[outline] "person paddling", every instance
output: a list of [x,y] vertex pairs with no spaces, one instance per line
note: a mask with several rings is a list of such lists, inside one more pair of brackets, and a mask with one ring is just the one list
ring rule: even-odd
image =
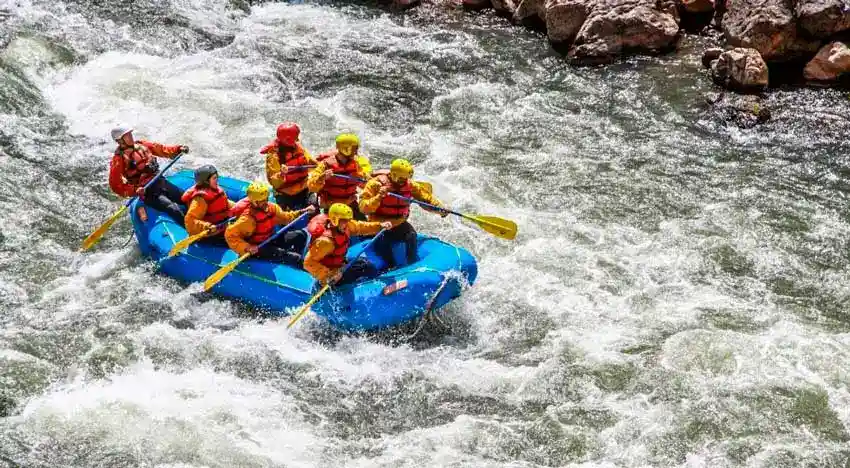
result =
[[216,231],[200,239],[203,242],[225,245],[223,235],[225,226],[216,229],[216,225],[223,223],[230,217],[230,209],[236,204],[229,200],[224,190],[219,186],[217,169],[212,165],[205,165],[196,169],[194,173],[195,185],[184,192],[181,199],[189,207],[185,216],[185,227],[190,236],[207,231]]
[[350,245],[350,239],[351,235],[360,236],[376,235],[381,229],[388,229],[392,227],[390,222],[362,222],[353,220],[354,216],[352,210],[348,205],[341,203],[335,203],[328,208],[328,213],[315,216],[310,222],[307,229],[312,236],[310,245],[304,260],[304,269],[323,284],[341,285],[351,283],[359,279],[377,276],[378,272],[375,266],[363,258],[359,258],[342,274],[342,268],[346,263],[345,258]]
[[232,216],[238,216],[237,220],[226,228],[225,237],[228,246],[240,255],[250,252],[253,257],[300,267],[302,259],[301,252],[306,244],[307,236],[304,230],[292,230],[278,237],[259,250],[258,245],[273,235],[275,226],[287,224],[303,213],[315,213],[316,209],[312,205],[297,211],[285,211],[279,205],[268,201],[269,186],[261,181],[254,181],[247,187],[247,197],[239,201],[231,210]]
[[[385,233],[375,244],[375,251],[384,261],[389,269],[397,266],[392,251],[394,245],[403,241],[406,246],[406,264],[411,264],[418,259],[418,244],[416,229],[407,221],[410,213],[410,199],[418,200],[439,207],[443,205],[435,198],[424,184],[411,180],[414,170],[410,162],[404,159],[394,159],[389,170],[374,171],[372,178],[366,184],[361,195],[359,205],[362,212],[367,215],[369,221],[382,222],[390,222],[393,227]],[[449,216],[447,211],[435,211],[443,217]],[[396,194],[409,200],[403,199],[390,193]]]
[[283,208],[296,210],[304,208],[309,205],[318,206],[317,196],[306,188],[309,169],[303,166],[314,166],[318,163],[303,146],[299,139],[301,130],[297,124],[292,122],[284,122],[277,127],[275,139],[261,149],[260,153],[265,155],[266,161],[265,167],[267,179],[274,189],[276,202]]
[[309,173],[307,185],[311,192],[318,193],[320,205],[327,215],[330,206],[337,202],[350,207],[356,220],[366,220],[365,216],[360,212],[357,202],[357,188],[362,184],[358,181],[340,177],[332,177],[337,174],[358,178],[365,178],[369,175],[363,169],[357,159],[360,142],[359,137],[353,134],[348,133],[338,135],[335,140],[336,148],[317,157],[318,165]]
[[145,191],[144,186],[158,174],[159,166],[156,157],[171,159],[182,153],[189,153],[188,145],[165,145],[144,140],[135,140],[132,133],[133,129],[126,126],[119,126],[111,129],[111,137],[118,145],[110,162],[109,185],[113,192],[124,197],[138,196],[149,206],[167,214],[182,224],[184,220],[184,207],[181,199],[183,191],[162,176]]

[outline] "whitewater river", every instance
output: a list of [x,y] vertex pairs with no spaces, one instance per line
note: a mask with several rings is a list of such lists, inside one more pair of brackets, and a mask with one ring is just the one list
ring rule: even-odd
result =
[[[850,192],[850,101],[845,91],[778,89],[767,98],[774,120],[749,131],[728,126],[702,105],[712,85],[700,69],[701,39],[687,37],[678,56],[633,59],[603,68],[571,68],[549,50],[544,38],[491,17],[458,12],[390,14],[370,5],[257,3],[234,0],[55,1],[0,0],[0,466],[21,467],[694,467],[847,467],[850,459],[850,294],[847,197]],[[479,260],[479,281],[442,313],[451,331],[430,327],[406,343],[398,335],[348,336],[331,333],[310,317],[293,329],[226,300],[208,299],[160,274],[138,254],[128,221],[119,222],[92,252],[78,253],[79,242],[121,204],[106,186],[110,127],[121,121],[137,127],[137,136],[193,148],[178,166],[215,163],[223,173],[247,179],[264,175],[259,150],[282,119],[300,122],[308,149],[325,150],[339,131],[356,130],[377,167],[407,156],[444,201],[457,209],[514,219],[521,232],[514,242],[494,238],[455,218],[443,219],[416,209],[413,220],[419,229],[465,247]]]

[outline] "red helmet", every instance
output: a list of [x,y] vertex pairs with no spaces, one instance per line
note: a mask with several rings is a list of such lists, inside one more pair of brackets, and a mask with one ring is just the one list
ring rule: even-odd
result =
[[286,146],[293,147],[295,146],[300,134],[300,129],[298,125],[292,122],[284,122],[277,127],[276,134],[278,143]]

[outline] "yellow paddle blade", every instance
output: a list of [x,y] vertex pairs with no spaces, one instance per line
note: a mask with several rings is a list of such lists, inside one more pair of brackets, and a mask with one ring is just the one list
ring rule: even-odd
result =
[[293,315],[288,324],[287,329],[292,327],[297,321],[301,319],[315,302],[329,289],[329,285],[326,285],[306,303],[301,307],[297,313]]
[[421,188],[421,189],[429,195],[433,194],[433,187],[431,183],[422,181],[416,181],[416,182]]
[[358,164],[361,168],[363,173],[367,175],[371,174],[372,168],[370,161],[365,156],[357,155],[354,159]]
[[200,233],[186,238],[175,244],[169,252],[168,256],[169,258],[174,256],[195,242],[208,235],[208,230]]
[[468,219],[474,222],[485,231],[498,237],[510,240],[515,239],[517,232],[517,225],[513,221],[491,216],[463,214],[464,218]]
[[233,261],[221,268],[212,275],[207,278],[204,283],[204,290],[209,291],[213,287],[238,266],[243,261],[250,256],[250,253],[245,253],[236,260]]
[[85,251],[89,249],[97,243],[98,243],[104,234],[120,217],[123,213],[127,211],[127,206],[125,205],[114,214],[83,241],[81,251]]

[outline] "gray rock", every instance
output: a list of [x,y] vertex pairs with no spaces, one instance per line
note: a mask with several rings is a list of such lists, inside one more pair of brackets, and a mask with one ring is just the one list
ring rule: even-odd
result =
[[826,38],[844,30],[850,29],[850,7],[845,7],[845,0],[796,0],[795,11],[800,26],[806,30],[809,34],[818,38]]
[[715,82],[731,90],[747,92],[767,88],[769,76],[767,65],[757,50],[744,48],[736,48],[721,53],[717,60],[711,63],[712,76]]
[[843,75],[850,72],[850,48],[845,43],[839,42],[833,42],[823,47],[811,61],[804,67],[804,77],[809,81],[829,82],[836,81]]
[[587,17],[590,10],[589,2],[585,0],[548,0],[545,5],[545,18],[548,38],[553,45],[565,44],[571,44],[577,36]]
[[512,17],[516,10],[517,6],[514,0],[492,0],[491,3],[493,7],[497,14],[504,16]]
[[706,68],[710,68],[712,62],[718,59],[723,52],[723,49],[719,48],[710,48],[703,53],[702,60],[702,65]]
[[573,46],[569,53],[571,59],[581,62],[607,62],[626,52],[655,53],[675,47],[679,37],[678,13],[674,3],[648,0],[601,0],[594,3],[577,35]]
[[683,10],[689,13],[696,14],[713,12],[715,9],[715,4],[714,0],[677,0],[677,5]]
[[520,0],[514,13],[513,19],[516,22],[533,28],[542,27],[546,24],[545,9],[545,0]]
[[808,57],[816,52],[820,41],[807,39],[799,34],[792,8],[791,0],[726,0],[726,12],[722,20],[722,28],[729,44],[733,46],[756,49],[765,61],[788,61]]

